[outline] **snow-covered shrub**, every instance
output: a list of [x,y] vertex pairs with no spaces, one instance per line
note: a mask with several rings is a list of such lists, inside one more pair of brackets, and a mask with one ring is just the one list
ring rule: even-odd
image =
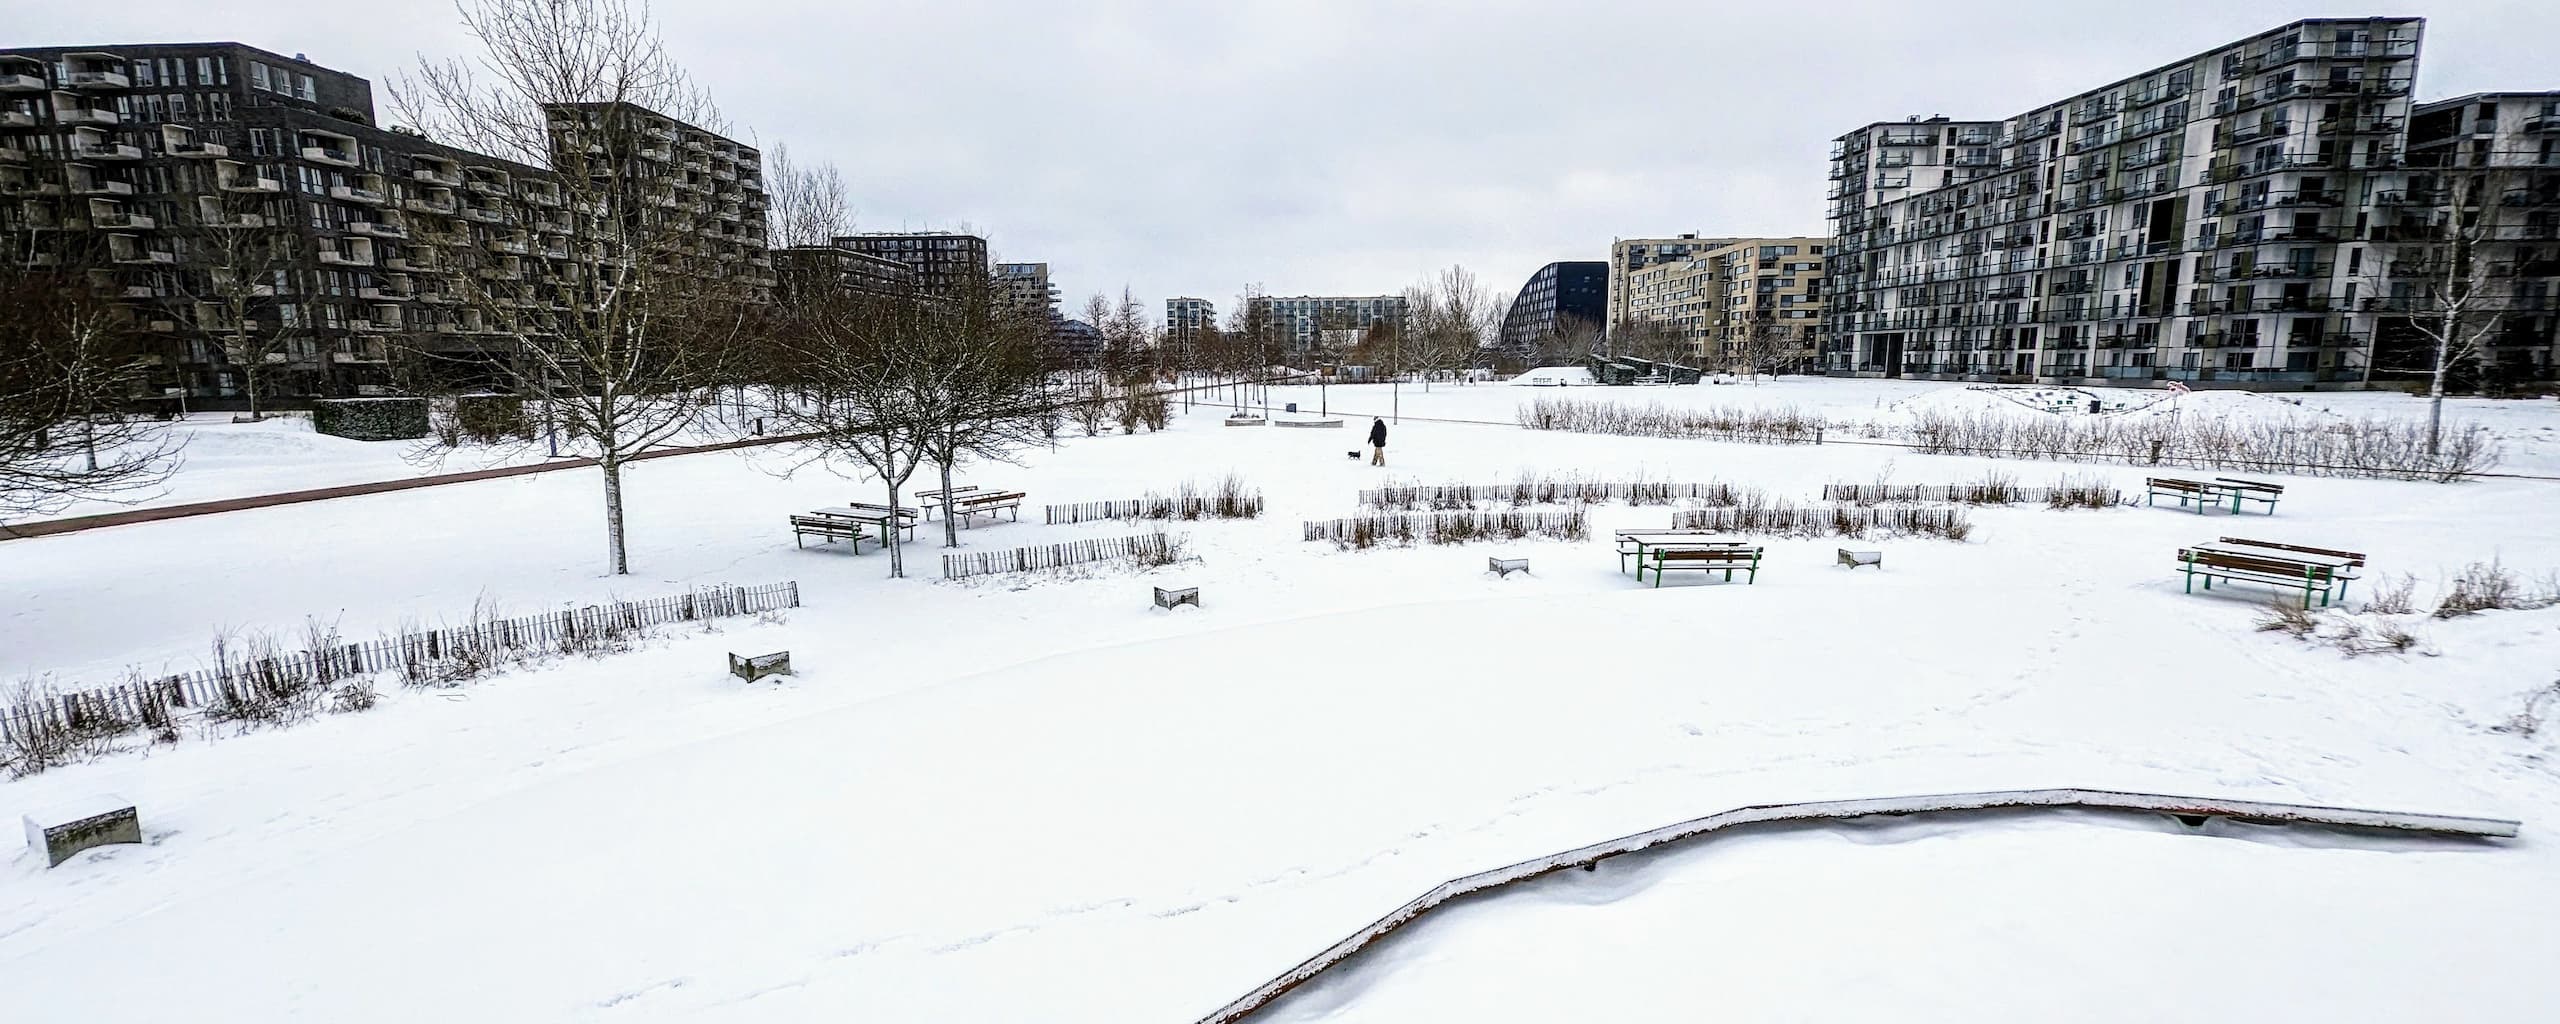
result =
[[1328,521],[1311,521],[1303,524],[1304,541],[1332,541],[1339,550],[1364,550],[1375,547],[1403,547],[1417,544],[1452,545],[1488,540],[1514,540],[1529,539],[1580,540],[1589,537],[1586,515],[1578,510],[1559,513],[1532,513],[1485,511],[1369,515]]
[[1526,428],[1651,437],[1700,438],[1756,443],[1787,444],[1819,443],[1826,423],[1817,416],[1789,407],[1669,407],[1656,402],[1640,407],[1617,402],[1542,398],[1521,406],[1517,412],[1518,421]]
[[2494,561],[2469,565],[2449,583],[2431,616],[2440,620],[2469,615],[2488,610],[2545,608],[2560,599],[2560,595],[2538,593],[2526,587],[2512,571]]

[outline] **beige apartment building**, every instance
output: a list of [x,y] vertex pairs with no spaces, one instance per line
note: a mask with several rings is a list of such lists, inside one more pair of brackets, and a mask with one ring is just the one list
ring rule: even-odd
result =
[[1613,334],[1624,337],[1639,325],[1675,336],[1709,370],[1808,364],[1820,350],[1823,318],[1825,238],[1801,236],[1782,238],[1728,238],[1709,240],[1718,244],[1663,258],[1649,251],[1643,264],[1624,273],[1623,300],[1618,300],[1618,268],[1629,261],[1612,258]]

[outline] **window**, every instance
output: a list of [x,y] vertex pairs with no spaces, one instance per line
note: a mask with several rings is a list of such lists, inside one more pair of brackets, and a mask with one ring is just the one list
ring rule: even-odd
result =
[[200,56],[196,58],[195,71],[195,84],[202,85],[214,84],[213,59],[207,56]]
[[137,87],[150,87],[156,85],[153,63],[146,61],[135,61],[132,66],[132,84]]
[[249,65],[250,79],[249,83],[251,88],[258,91],[271,91],[269,72],[268,66],[261,62],[251,61]]
[[298,87],[297,98],[308,101],[315,100],[316,96],[315,81],[312,75],[301,73],[298,77]]

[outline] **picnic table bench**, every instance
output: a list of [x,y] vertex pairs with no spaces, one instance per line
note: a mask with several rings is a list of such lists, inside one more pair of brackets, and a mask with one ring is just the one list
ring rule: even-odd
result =
[[873,528],[870,524],[848,519],[813,514],[790,516],[790,523],[795,535],[795,546],[805,549],[805,537],[812,535],[822,536],[828,544],[840,539],[853,541],[855,553],[860,555],[860,542],[867,537]]
[[943,503],[943,499],[947,496],[956,501],[980,489],[974,485],[957,485],[947,490],[928,490],[920,492],[915,496],[924,504],[923,512],[926,519],[930,520],[935,509]]
[[1731,582],[1736,571],[1747,572],[1747,582],[1756,583],[1756,571],[1764,550],[1759,547],[1718,544],[1658,545],[1651,547],[1637,565],[1636,577],[1641,584],[1648,566],[1654,571],[1654,588],[1659,588],[1666,572],[1679,570],[1722,571],[1726,582]]
[[2194,593],[2196,579],[2202,578],[2209,592],[2215,580],[2260,583],[2302,591],[2305,609],[2316,594],[2324,607],[2343,597],[2347,585],[2365,563],[2365,555],[2358,553],[2224,537],[2214,543],[2193,545],[2179,550],[2188,593]]
[[992,516],[993,512],[999,509],[1010,511],[1014,521],[1019,522],[1019,510],[1026,496],[1023,492],[981,492],[959,496],[950,503],[954,514],[965,516],[984,514]]
[[1615,530],[1615,540],[1621,560],[1621,571],[1626,572],[1630,555],[1638,561],[1640,570],[1645,553],[1653,547],[1665,545],[1703,545],[1742,546],[1741,540],[1719,538],[1717,531],[1682,529],[1659,529]]
[[828,521],[839,524],[853,524],[879,532],[878,543],[885,547],[890,543],[892,529],[901,531],[906,538],[912,540],[916,524],[922,516],[917,509],[865,503],[854,503],[849,505],[814,510],[806,515],[793,517],[796,530],[804,519]]
[[2146,505],[2156,504],[2156,498],[2164,495],[2176,498],[2182,508],[2193,502],[2195,512],[2201,514],[2228,501],[2234,514],[2242,512],[2242,502],[2257,502],[2265,505],[2270,516],[2284,489],[2282,485],[2234,478],[2215,478],[2211,480],[2146,477]]

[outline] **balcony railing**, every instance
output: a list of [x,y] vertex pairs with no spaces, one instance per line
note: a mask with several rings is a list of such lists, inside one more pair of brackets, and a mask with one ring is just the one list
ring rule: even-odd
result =
[[86,159],[111,160],[140,160],[143,156],[142,151],[136,146],[121,144],[77,143],[73,148],[74,156]]
[[358,166],[358,161],[352,152],[328,147],[306,146],[300,149],[300,156],[305,160],[338,166],[349,167]]
[[388,199],[382,192],[355,186],[337,185],[329,188],[329,195],[335,199],[373,205],[383,205]]
[[65,84],[76,89],[126,89],[131,87],[130,78],[122,72],[91,70],[75,70],[66,75]]
[[451,188],[463,187],[462,177],[458,174],[451,174],[426,167],[417,167],[412,170],[411,176],[413,180],[423,183]]

